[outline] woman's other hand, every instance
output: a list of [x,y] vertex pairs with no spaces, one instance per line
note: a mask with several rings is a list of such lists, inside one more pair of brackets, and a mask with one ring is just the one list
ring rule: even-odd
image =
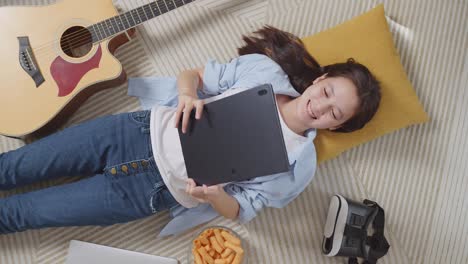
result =
[[188,125],[191,112],[196,107],[196,119],[200,119],[203,110],[203,106],[204,102],[198,98],[197,94],[197,90],[201,90],[203,86],[204,67],[194,69],[182,71],[177,78],[177,84],[179,95],[179,103],[176,111],[175,126],[177,129],[182,116],[182,132],[185,133]]
[[193,108],[197,109],[196,110],[195,118],[200,120],[203,110],[204,104],[203,100],[199,99],[196,94],[194,95],[184,94],[180,94],[178,100],[179,100],[177,110],[176,109],[175,125],[176,129],[179,125],[180,120],[182,117],[182,133],[186,133],[189,120]]
[[201,186],[196,186],[196,184],[194,180],[190,178],[187,179],[186,193],[187,193],[193,197],[198,201],[202,203],[210,203],[215,200],[219,197],[226,193],[225,192],[223,188],[220,184],[216,185],[208,186],[205,185]]
[[205,185],[201,186],[196,186],[194,180],[188,177],[187,181],[186,192],[193,197],[198,201],[202,203],[208,203],[221,215],[229,219],[233,220],[237,218],[240,210],[240,206],[236,199],[225,191],[221,184],[210,186],[209,187]]

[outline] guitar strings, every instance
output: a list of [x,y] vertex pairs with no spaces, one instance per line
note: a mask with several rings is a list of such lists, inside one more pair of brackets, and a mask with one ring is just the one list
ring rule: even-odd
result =
[[[73,44],[63,49],[64,52],[68,51],[69,52],[76,48],[80,47],[87,44],[95,44],[87,41],[92,39],[90,34],[88,28],[84,28],[77,31],[63,38],[62,39]],[[34,49],[33,50],[36,56],[39,55],[43,55],[54,51],[53,49],[49,49],[43,52],[44,49],[49,47],[54,44],[60,42],[60,40],[55,40],[45,44],[44,44]],[[145,13],[149,11],[155,15],[153,11],[149,5],[145,5],[141,10],[140,8],[134,9],[142,22],[142,17],[146,17],[148,21],[149,20]],[[176,5],[176,9],[180,4],[185,5],[184,0],[170,0]],[[126,32],[124,31],[118,32],[110,36],[99,41],[100,42],[113,37],[117,35]],[[161,15],[163,14],[161,12],[159,0],[154,2],[156,3]],[[166,1],[164,0],[164,5],[166,6],[167,12],[172,11],[168,7]],[[132,19],[136,22],[133,17],[132,15]],[[135,27],[139,25],[138,23]],[[126,29],[128,30],[132,28]]]
[[[86,34],[90,31],[86,30],[89,28],[85,28],[85,29],[80,30],[69,35],[64,38],[64,40],[73,41],[79,40],[83,40],[86,36]],[[144,6],[143,9],[145,10],[141,10],[138,8],[134,10],[137,10],[137,14],[139,17],[142,21],[141,17],[146,16],[147,19],[146,13],[149,11],[154,14],[152,8],[148,6]],[[179,3],[180,4],[185,5],[185,4],[184,0],[172,0],[177,9]],[[156,3],[159,10],[160,14],[164,14],[161,11],[160,7],[161,3],[158,2],[162,0],[157,0],[159,1],[153,1]],[[166,1],[164,1],[164,5],[166,6],[166,10],[171,11],[169,9]],[[132,19],[135,23],[135,20],[132,14]],[[116,33],[112,35],[116,35],[119,33]],[[101,22],[101,23],[105,21],[108,21],[106,20],[102,21]],[[52,42],[56,42],[58,41],[54,41]],[[85,36],[84,38],[82,37]],[[113,36],[108,36],[111,37]]]
[[[80,30],[71,34],[65,38],[63,39],[76,44],[76,41],[80,41],[78,44],[82,44],[77,46],[75,45],[71,45],[71,48],[66,49],[63,51],[71,51],[71,49],[79,47],[83,45],[84,44],[88,44],[88,42],[81,43],[81,41],[86,40],[89,39],[88,30],[87,28]],[[59,42],[60,41],[55,40],[55,41],[50,42],[35,49],[33,50],[37,52],[38,50],[37,54],[42,53],[38,51],[41,50],[48,47],[52,44]],[[145,14],[148,10],[148,6],[144,6],[143,10],[138,9],[134,9],[137,10],[137,14],[140,18],[141,21],[142,14],[143,15],[147,16]],[[177,7],[177,4],[185,4],[184,0],[171,0]],[[113,36],[118,34],[119,33],[114,33],[116,34],[110,36],[107,38],[100,40],[101,41],[112,37]],[[164,6],[165,4],[167,10],[170,11],[168,7],[166,2],[164,0]],[[160,9],[160,3],[157,3],[159,11]],[[151,11],[154,15],[154,13],[150,7],[149,6],[149,11]],[[156,1],[154,2],[159,2],[160,0]],[[135,21],[132,15],[132,19]]]

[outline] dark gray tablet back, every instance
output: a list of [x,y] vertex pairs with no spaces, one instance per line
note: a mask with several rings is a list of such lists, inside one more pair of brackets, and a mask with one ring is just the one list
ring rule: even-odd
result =
[[273,91],[271,85],[265,84],[218,100],[204,105],[204,111],[200,120],[195,120],[192,112],[189,128],[186,134],[182,133],[179,125],[179,134],[187,171],[189,177],[194,179],[198,185],[204,184],[211,185],[221,183],[246,180],[256,177],[289,171],[289,163]]

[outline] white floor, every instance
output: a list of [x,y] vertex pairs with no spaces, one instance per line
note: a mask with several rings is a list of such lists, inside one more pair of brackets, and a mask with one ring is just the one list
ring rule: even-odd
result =
[[[343,259],[324,258],[320,251],[321,237],[330,195],[339,193],[357,200],[365,198],[375,199],[386,209],[387,233],[392,247],[381,263],[468,263],[468,201],[466,193],[468,186],[467,168],[468,142],[465,137],[468,133],[468,48],[468,2],[463,0],[391,0],[385,1],[363,0],[359,1],[341,0],[199,0],[194,3],[153,20],[138,28],[138,38],[119,50],[117,55],[130,76],[174,75],[183,69],[201,65],[210,57],[224,62],[236,55],[236,49],[241,43],[241,35],[268,23],[302,36],[306,36],[337,24],[370,9],[379,3],[384,2],[396,46],[409,77],[421,101],[431,118],[429,123],[400,130],[348,151],[337,158],[321,165],[312,183],[302,195],[286,208],[280,210],[266,209],[252,222],[244,226],[218,218],[214,223],[229,226],[240,232],[250,242],[249,257],[251,263],[344,263]],[[64,263],[69,240],[74,239],[143,252],[175,257],[184,263],[189,239],[193,231],[176,238],[156,239],[155,235],[169,218],[164,214],[136,222],[104,228],[94,227],[45,229],[0,237],[0,263]],[[126,85],[96,95],[86,102],[67,124],[77,123],[101,115],[139,109],[137,101],[126,96]],[[60,179],[8,192],[0,192],[0,197],[77,179]],[[127,10],[146,4],[150,0],[115,0],[122,10]],[[0,152],[18,148],[22,142],[0,137]],[[46,3],[53,1],[28,1],[0,0],[0,5]]]

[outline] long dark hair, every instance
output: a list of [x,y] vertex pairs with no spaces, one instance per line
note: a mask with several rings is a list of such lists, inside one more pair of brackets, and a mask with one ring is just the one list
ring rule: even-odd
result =
[[355,115],[348,120],[338,128],[334,132],[351,132],[360,129],[373,117],[377,110],[380,102],[381,97],[380,86],[377,80],[365,66],[349,58],[346,62],[328,65],[321,67],[317,61],[309,54],[301,40],[297,36],[270,26],[266,26],[253,33],[259,36],[243,36],[243,40],[247,43],[238,50],[239,55],[243,55],[255,53],[266,55],[279,64],[284,71],[288,76],[293,87],[301,94],[311,85],[315,79],[325,74],[329,77],[343,77],[351,80],[356,87],[360,103],[359,107]]

